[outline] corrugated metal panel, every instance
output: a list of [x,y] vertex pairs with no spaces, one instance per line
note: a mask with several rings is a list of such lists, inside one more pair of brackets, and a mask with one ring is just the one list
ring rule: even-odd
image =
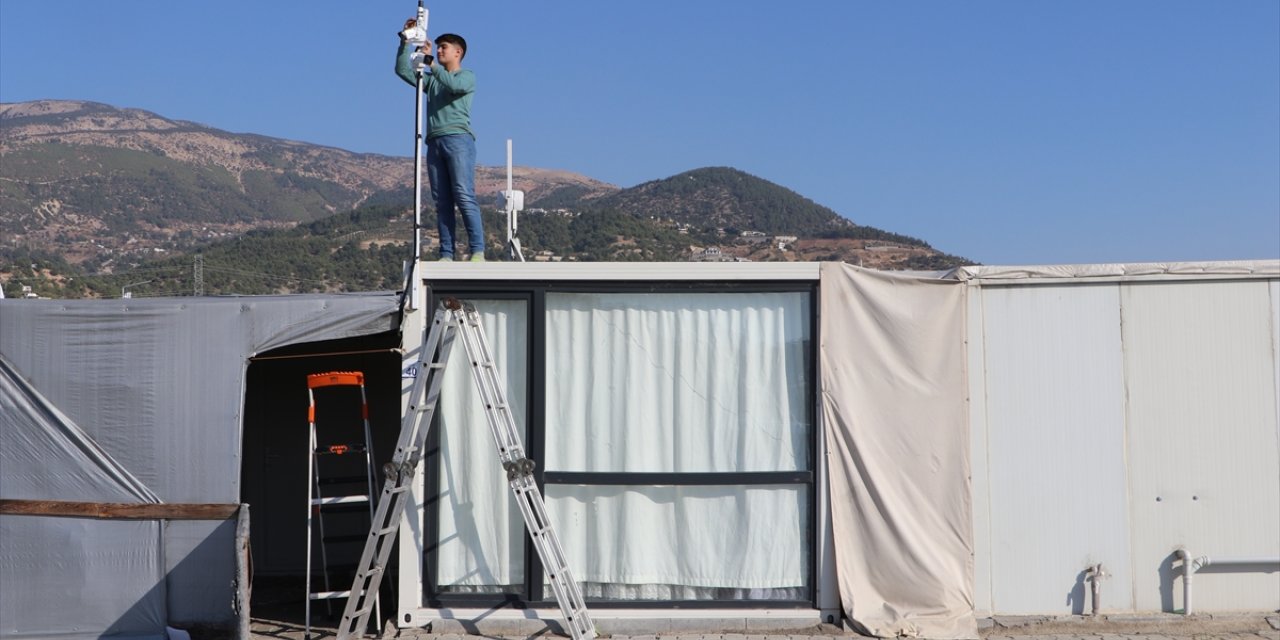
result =
[[[1266,347],[1271,341],[1271,282],[1222,282],[1218,283],[1132,284],[1122,285],[1122,316],[1129,401],[1128,406],[1131,508],[1136,602],[1139,611],[1181,609],[1181,574],[1173,569],[1172,551],[1183,545],[1194,555],[1229,556],[1280,556],[1280,462],[1278,458],[1274,355]],[[1198,572],[1194,584],[1197,610],[1274,609],[1280,600],[1280,582],[1273,573]]]
[[1277,413],[1277,457],[1280,458],[1280,281],[1272,281],[1270,285],[1270,298],[1272,310],[1271,322],[1272,340],[1271,344],[1274,367],[1274,373]]
[[1084,611],[1088,605],[1083,573],[1091,564],[1102,563],[1113,576],[1105,586],[1104,610],[1127,610],[1133,605],[1129,592],[1112,586],[1130,584],[1124,461],[1122,357],[1120,345],[1118,285],[1073,285],[986,289],[984,293],[986,395],[990,504],[992,605],[1000,614],[1065,613]]
[[986,395],[983,329],[983,288],[972,287],[968,289],[967,307],[968,391],[970,422],[971,462],[971,482],[974,536],[974,598],[975,612],[979,617],[993,614],[991,586],[991,540]]

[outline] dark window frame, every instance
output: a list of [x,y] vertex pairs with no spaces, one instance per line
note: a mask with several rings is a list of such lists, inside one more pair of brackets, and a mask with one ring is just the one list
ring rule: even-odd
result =
[[[801,471],[775,472],[665,473],[585,472],[548,472],[539,467],[535,469],[536,482],[545,495],[545,484],[634,486],[677,485],[691,486],[800,484],[807,488],[807,511],[809,594],[805,600],[708,600],[644,601],[586,600],[591,608],[671,609],[752,608],[816,608],[819,576],[817,563],[819,536],[817,456],[821,446],[816,401],[818,375],[819,315],[818,282],[810,280],[744,281],[565,281],[533,280],[505,281],[437,280],[428,287],[428,310],[434,309],[442,297],[528,300],[528,373],[527,377],[526,452],[532,460],[544,460],[545,434],[545,379],[534,371],[545,371],[546,293],[803,293],[808,296],[809,332],[806,360],[806,416],[810,428],[807,467]],[[543,568],[529,537],[524,537],[525,567],[523,589],[517,593],[460,594],[439,592],[437,571],[439,488],[439,436],[438,415],[429,435],[424,458],[426,468],[424,508],[423,603],[432,608],[482,607],[557,608],[543,591]]]

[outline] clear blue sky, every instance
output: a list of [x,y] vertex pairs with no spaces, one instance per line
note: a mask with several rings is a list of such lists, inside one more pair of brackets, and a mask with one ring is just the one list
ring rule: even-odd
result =
[[[470,43],[466,62],[480,82],[473,115],[483,165],[505,163],[505,138],[514,138],[517,164],[576,171],[623,187],[706,166],[732,166],[781,184],[857,222],[925,239],[939,249],[994,265],[1280,258],[1280,2],[1273,0],[820,2],[559,0],[544,2],[438,0],[430,3],[430,32],[458,31]],[[413,0],[130,1],[0,0],[0,102],[48,98],[92,100],[223,128],[390,155],[412,156],[412,91],[392,74],[397,28],[417,7]]]

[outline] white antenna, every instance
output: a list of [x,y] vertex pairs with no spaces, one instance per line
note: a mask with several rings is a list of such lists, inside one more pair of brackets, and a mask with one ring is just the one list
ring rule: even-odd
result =
[[507,189],[500,193],[500,201],[507,215],[507,238],[508,258],[513,261],[525,262],[517,234],[518,230],[518,223],[517,214],[524,208],[524,193],[513,189],[513,154],[512,140],[507,138]]

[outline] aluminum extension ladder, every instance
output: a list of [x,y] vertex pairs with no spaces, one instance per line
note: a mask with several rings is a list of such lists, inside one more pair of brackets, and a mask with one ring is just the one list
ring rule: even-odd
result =
[[392,461],[383,467],[386,480],[337,635],[338,640],[363,636],[373,607],[369,598],[376,595],[386,567],[416,468],[421,460],[427,434],[437,406],[445,369],[455,337],[460,335],[485,407],[485,413],[501,462],[553,591],[572,640],[590,640],[597,635],[579,587],[567,565],[565,555],[545,510],[544,500],[532,474],[534,462],[526,457],[520,436],[505,396],[503,381],[498,371],[475,307],[447,297],[436,312],[419,353],[416,376]]
[[[359,535],[326,535],[325,513],[340,510],[361,510],[358,505],[366,506],[371,523],[375,515],[374,498],[375,474],[372,455],[372,437],[363,372],[336,371],[308,375],[307,380],[309,398],[308,419],[309,425],[308,492],[306,586],[307,594],[305,610],[306,640],[311,639],[311,604],[313,600],[324,600],[329,607],[333,599],[348,598],[350,591],[334,591],[330,585],[329,544],[358,542],[364,538]],[[319,444],[317,421],[317,390],[359,387],[360,415],[363,424],[363,441]],[[344,457],[348,454],[363,454],[365,477],[349,476],[323,477],[321,459],[330,456]],[[313,516],[319,526],[320,552],[324,587],[323,591],[312,591],[313,545]],[[322,487],[347,487],[344,495],[324,495]],[[338,471],[352,472],[352,465],[326,464]],[[328,427],[325,436],[342,436],[342,430]],[[350,493],[358,485],[363,485],[362,493]],[[341,398],[335,397],[330,401],[335,403]],[[374,605],[378,610],[378,602],[375,596]]]

